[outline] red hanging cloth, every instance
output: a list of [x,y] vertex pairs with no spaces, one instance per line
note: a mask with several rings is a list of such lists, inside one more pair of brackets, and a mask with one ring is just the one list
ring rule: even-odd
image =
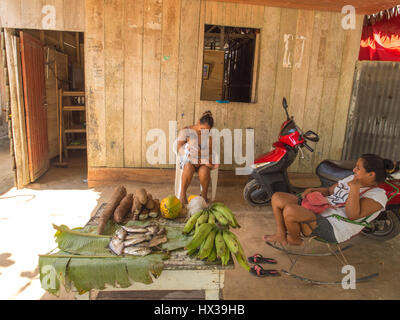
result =
[[386,18],[372,25],[364,25],[362,33],[359,60],[395,61],[400,61],[400,15],[394,16],[389,19]]

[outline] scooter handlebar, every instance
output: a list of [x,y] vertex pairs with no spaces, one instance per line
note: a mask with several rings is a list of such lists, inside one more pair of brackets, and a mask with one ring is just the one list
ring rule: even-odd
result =
[[305,141],[303,144],[304,148],[305,146],[310,152],[314,152],[314,148],[313,150]]

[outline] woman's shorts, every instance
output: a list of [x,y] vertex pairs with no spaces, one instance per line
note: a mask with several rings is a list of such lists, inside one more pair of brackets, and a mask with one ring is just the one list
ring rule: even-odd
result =
[[317,215],[317,226],[312,232],[309,237],[313,237],[315,236],[321,238],[326,241],[330,243],[337,243],[336,237],[335,236],[333,227],[327,218],[324,217],[320,215]]

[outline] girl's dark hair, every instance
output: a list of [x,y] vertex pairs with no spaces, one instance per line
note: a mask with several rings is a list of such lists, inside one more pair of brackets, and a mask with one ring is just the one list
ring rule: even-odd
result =
[[395,164],[392,160],[386,159],[384,159],[377,155],[373,154],[364,154],[360,157],[363,161],[363,165],[367,172],[375,172],[375,178],[376,182],[381,182],[385,181],[388,175],[391,171],[392,173],[395,168]]
[[205,111],[200,119],[200,123],[203,124],[207,124],[212,128],[214,124],[214,119],[213,119],[211,111]]

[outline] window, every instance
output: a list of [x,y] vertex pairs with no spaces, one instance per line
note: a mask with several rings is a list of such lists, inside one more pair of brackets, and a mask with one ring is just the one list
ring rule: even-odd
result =
[[223,100],[233,102],[255,102],[257,65],[258,65],[259,29],[232,27],[212,25],[205,25],[203,60],[203,71],[201,95],[201,100],[207,100],[212,101]]

